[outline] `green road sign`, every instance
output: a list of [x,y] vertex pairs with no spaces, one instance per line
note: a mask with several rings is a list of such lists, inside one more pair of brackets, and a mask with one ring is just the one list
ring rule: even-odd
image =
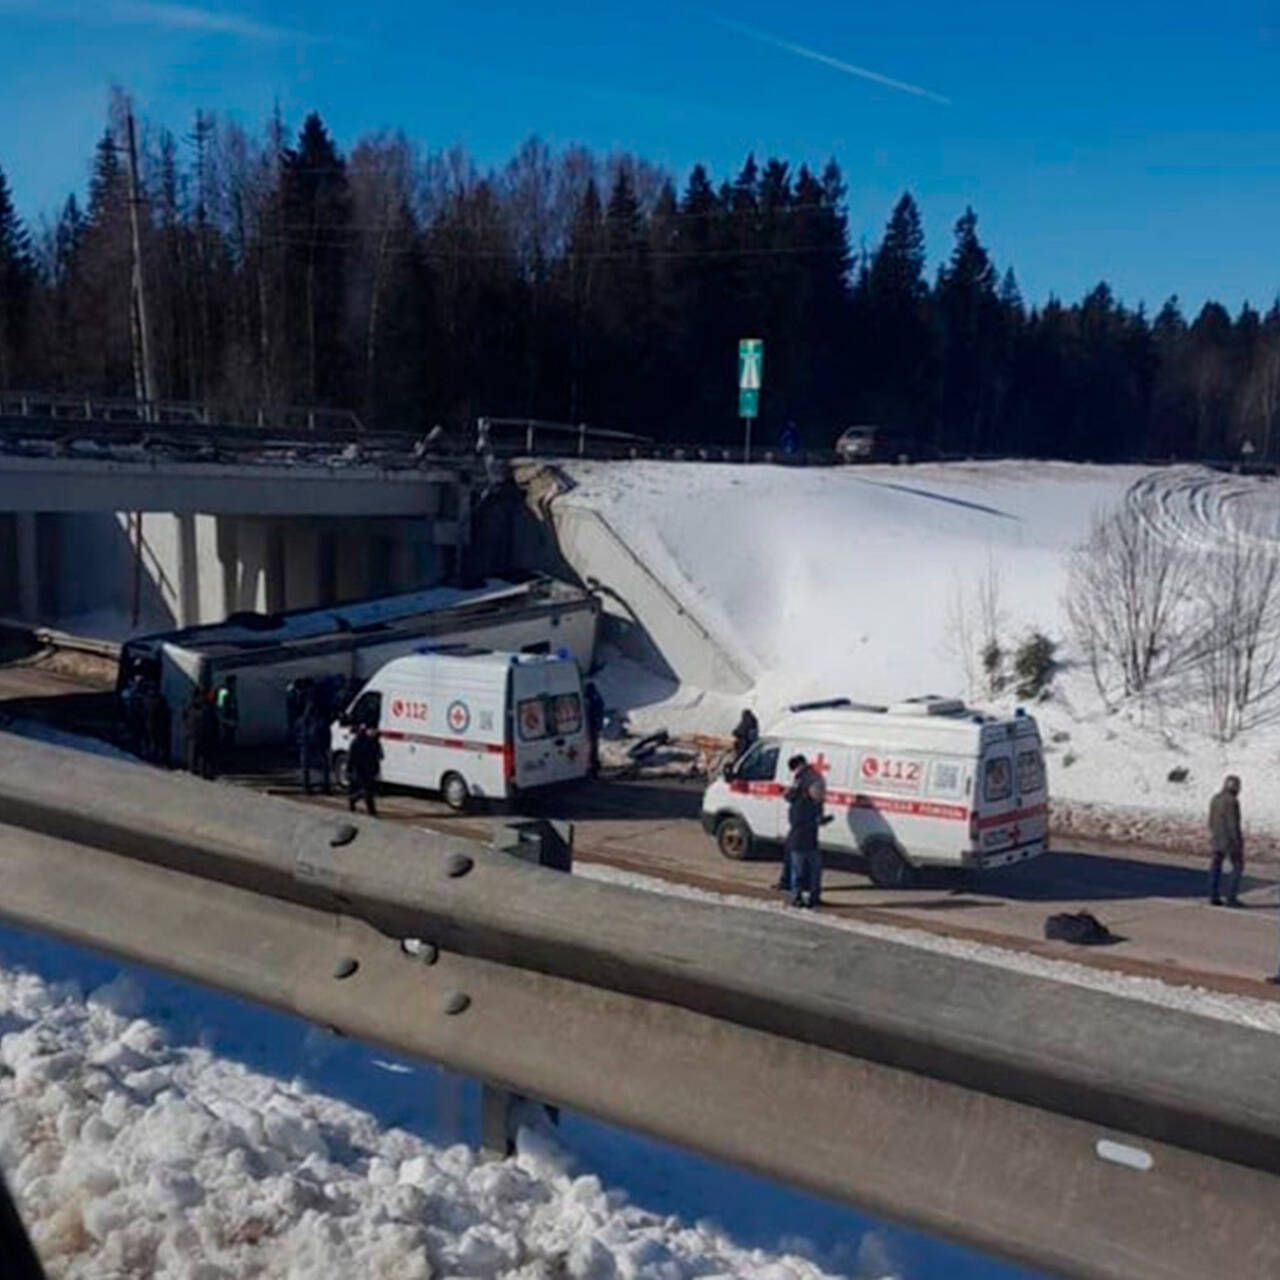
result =
[[756,338],[742,338],[739,343],[738,368],[739,403],[739,416],[745,419],[757,417],[763,377],[763,340]]

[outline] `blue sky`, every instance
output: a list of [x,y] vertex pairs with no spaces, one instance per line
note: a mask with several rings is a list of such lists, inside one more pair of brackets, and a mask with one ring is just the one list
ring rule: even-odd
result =
[[499,163],[531,132],[558,143],[629,149],[668,166],[681,181],[694,161],[707,161],[717,177],[735,173],[747,151],[818,164],[833,154],[845,170],[853,238],[875,243],[897,194],[909,187],[921,201],[932,258],[946,254],[955,217],[971,202],[999,266],[1014,265],[1027,298],[1077,297],[1103,277],[1127,301],[1155,307],[1175,291],[1192,310],[1208,296],[1266,306],[1280,289],[1280,0],[1227,0],[1214,6],[1146,0],[1103,2],[874,5],[815,0],[784,7],[759,0],[706,0],[705,5],[437,0],[423,3],[244,0],[182,4],[146,0],[0,0],[0,160],[26,217],[48,212],[83,182],[112,81],[130,89],[142,113],[184,135],[197,105],[258,123],[278,98],[291,125],[317,107],[344,146],[364,131],[399,126],[429,149],[463,141],[482,164]]

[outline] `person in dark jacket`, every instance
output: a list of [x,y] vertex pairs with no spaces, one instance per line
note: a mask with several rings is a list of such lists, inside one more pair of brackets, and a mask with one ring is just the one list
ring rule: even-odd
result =
[[329,709],[321,688],[313,685],[305,691],[305,700],[297,726],[301,776],[304,794],[312,794],[311,772],[316,769],[320,774],[321,788],[324,794],[330,794],[331,786],[329,733],[330,729]]
[[599,741],[603,729],[606,709],[603,698],[594,682],[588,682],[584,689],[584,701],[589,738],[590,762],[590,772],[592,777],[598,776],[599,768]]
[[201,776],[209,780],[215,779],[220,771],[220,762],[223,758],[221,727],[215,695],[211,690],[202,694],[199,724],[199,735],[201,766]]
[[147,699],[147,709],[149,757],[156,764],[167,769],[171,766],[171,713],[169,703],[159,688],[153,686],[149,691]]
[[182,713],[183,744],[187,771],[193,776],[200,776],[202,772],[201,748],[201,723],[203,708],[203,698],[200,690],[196,687],[191,693]]
[[759,737],[759,724],[751,709],[745,708],[733,732],[734,758],[735,763],[742,758]]
[[370,816],[376,817],[376,787],[383,751],[376,732],[363,723],[356,723],[355,734],[350,743],[348,758],[348,799],[349,809],[354,812],[359,801],[363,798]]
[[819,828],[824,824],[825,783],[820,773],[809,764],[804,756],[796,754],[787,761],[793,776],[792,784],[785,794],[788,810],[788,831],[786,848],[790,869],[791,906],[816,908],[821,902],[822,862],[818,839]]
[[214,701],[217,723],[217,747],[221,768],[226,768],[234,752],[239,722],[239,713],[237,679],[234,674],[229,674],[216,693]]
[[1231,868],[1228,878],[1226,905],[1230,907],[1242,907],[1238,895],[1245,862],[1239,802],[1240,780],[1236,775],[1228,775],[1224,780],[1222,788],[1211,800],[1208,819],[1212,856],[1210,879],[1210,902],[1214,905],[1224,905],[1220,892],[1223,861],[1229,860]]

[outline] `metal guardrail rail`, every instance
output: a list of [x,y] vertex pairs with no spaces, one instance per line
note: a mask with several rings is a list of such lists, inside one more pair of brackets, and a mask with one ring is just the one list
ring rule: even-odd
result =
[[299,1013],[345,1032],[425,1056],[498,1085],[664,1138],[1067,1277],[1185,1280],[1230,1273],[1234,1280],[1274,1280],[1280,1265],[1280,1098],[1275,1087],[1276,1039],[1265,1033],[779,916],[660,896],[558,874],[460,838],[383,826],[0,735],[0,914]]
[[0,416],[44,422],[84,422],[139,425],[208,427],[245,427],[294,433],[338,432],[354,440],[369,434],[358,415],[351,410],[316,406],[247,407],[228,404],[218,405],[172,401],[147,402],[131,399],[33,391],[0,391]]

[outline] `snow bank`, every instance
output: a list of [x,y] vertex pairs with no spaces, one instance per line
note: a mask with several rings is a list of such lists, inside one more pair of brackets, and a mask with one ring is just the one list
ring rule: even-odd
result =
[[981,698],[959,647],[955,615],[963,601],[972,618],[979,580],[991,570],[999,581],[1000,638],[1007,647],[1037,628],[1060,642],[1064,664],[1049,699],[1034,708],[1048,743],[1052,794],[1084,817],[1084,804],[1116,811],[1101,823],[1117,831],[1160,830],[1140,815],[1175,816],[1183,845],[1196,839],[1210,795],[1229,771],[1243,777],[1245,828],[1280,838],[1280,790],[1270,785],[1280,758],[1280,725],[1268,725],[1223,748],[1204,732],[1191,707],[1151,705],[1109,713],[1100,705],[1086,672],[1074,667],[1063,604],[1070,552],[1086,538],[1093,514],[1130,504],[1164,537],[1197,547],[1219,545],[1233,536],[1280,540],[1280,508],[1275,481],[1224,475],[1199,468],[1150,469],[1009,461],[992,463],[814,469],[637,462],[564,464],[577,486],[556,502],[594,505],[689,607],[736,635],[766,673],[743,700],[636,678],[634,668],[610,661],[601,680],[606,699],[629,710],[634,728],[725,733],[748,702],[766,725],[789,702],[840,695],[877,703],[927,693]]
[[527,1130],[516,1159],[484,1165],[468,1146],[435,1146],[344,1101],[218,1055],[205,1046],[173,1042],[158,1023],[139,1016],[145,995],[133,979],[118,978],[84,997],[76,984],[54,982],[22,968],[0,968],[0,1161],[51,1277],[151,1276],[214,1280],[254,1277],[363,1277],[405,1280],[435,1276],[602,1280],[680,1280],[695,1276],[806,1280],[828,1274],[804,1257],[740,1247],[713,1225],[690,1225],[637,1208],[594,1176],[575,1174],[568,1157],[543,1135]]

